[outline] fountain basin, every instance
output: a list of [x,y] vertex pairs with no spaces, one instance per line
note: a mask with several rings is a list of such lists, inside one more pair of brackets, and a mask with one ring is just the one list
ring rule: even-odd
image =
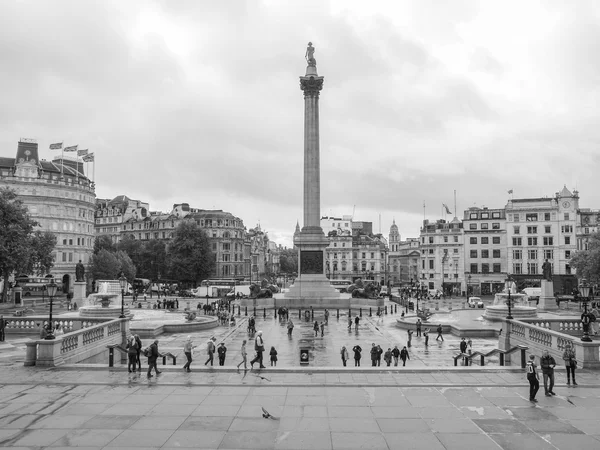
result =
[[185,319],[185,311],[153,310],[135,309],[129,327],[131,333],[137,334],[142,338],[153,338],[164,333],[189,333],[217,327],[218,321],[217,317],[200,315],[190,322]]
[[[422,330],[430,328],[430,338],[435,339],[437,326],[442,325],[443,333],[449,333],[457,336],[466,337],[499,337],[500,328],[495,324],[482,315],[481,310],[468,309],[455,309],[448,312],[440,311],[436,311],[427,322],[422,322]],[[396,326],[403,329],[415,331],[416,327],[416,323],[419,317],[415,315],[410,315],[397,320]]]
[[[104,319],[118,318],[121,314],[121,306],[110,306],[106,307],[99,305],[93,305],[91,306],[84,306],[80,307],[78,311],[80,317],[93,318],[106,318]],[[130,318],[131,314],[129,307],[125,305],[124,310],[124,315]]]
[[[487,306],[483,317],[489,320],[495,321],[504,320],[508,315],[508,307],[503,305],[493,305],[488,307]],[[537,318],[537,308],[528,306],[516,306],[511,308],[511,314],[513,318],[517,320],[521,319],[530,318]]]

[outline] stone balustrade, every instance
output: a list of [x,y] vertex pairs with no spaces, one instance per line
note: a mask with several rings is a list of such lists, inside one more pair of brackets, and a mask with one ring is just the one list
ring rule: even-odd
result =
[[[21,317],[4,317],[7,322],[5,331],[9,336],[18,334],[27,335],[40,335],[41,326],[48,323],[48,315],[32,315]],[[83,318],[71,317],[62,319],[60,315],[53,318],[53,325],[60,324],[66,334],[67,333],[90,327],[106,321],[106,319]]]
[[566,342],[570,342],[575,350],[577,360],[580,368],[593,369],[600,369],[600,342],[584,342],[579,338],[580,332],[575,336],[567,333],[574,330],[576,325],[574,321],[555,319],[550,320],[532,319],[527,321],[505,320],[505,332],[499,337],[499,348],[503,350],[509,349],[518,345],[523,345],[529,347],[529,353],[540,357],[544,350],[548,350],[559,365],[564,364],[562,357]]
[[[37,366],[52,367],[64,364],[73,364],[88,360],[92,360],[97,357],[103,359],[106,354],[106,346],[112,344],[125,345],[126,337],[129,332],[129,320],[125,318],[106,321],[57,336],[55,340],[35,340],[26,343],[27,347],[24,366]],[[76,323],[85,324],[84,320]],[[122,362],[126,362],[124,356]]]
[[579,319],[563,319],[565,318],[547,319],[536,318],[534,319],[521,319],[521,321],[538,327],[556,331],[578,337],[583,336],[583,325]]

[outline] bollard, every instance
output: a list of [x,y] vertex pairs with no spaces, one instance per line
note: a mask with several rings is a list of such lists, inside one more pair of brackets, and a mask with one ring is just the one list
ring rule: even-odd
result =
[[339,319],[339,307],[337,310],[337,319]]
[[241,305],[238,305],[238,317],[241,316]]
[[314,318],[314,310],[311,305],[311,320],[315,319]]
[[263,308],[263,318],[266,318],[266,308]]
[[111,369],[114,365],[114,348],[110,347],[109,350],[109,367],[111,367]]
[[362,306],[359,310],[359,314],[362,319]]
[[276,320],[277,316],[277,310],[275,306],[274,307],[274,317]]
[[499,361],[500,366],[504,366],[505,362],[505,357],[504,353],[500,353],[499,355],[500,363]]
[[301,308],[299,308],[298,311],[298,319],[301,320]]
[[370,306],[369,311],[369,317],[372,317],[372,309]]
[[253,316],[256,317],[256,308],[254,305],[253,310]]
[[248,316],[248,308],[249,307],[245,306],[245,316]]
[[[485,357],[482,353],[482,355],[480,355],[480,366],[484,366],[485,364]],[[472,363],[471,364],[472,366]]]
[[389,314],[388,313],[387,305],[386,304],[384,309],[385,311],[385,315]]

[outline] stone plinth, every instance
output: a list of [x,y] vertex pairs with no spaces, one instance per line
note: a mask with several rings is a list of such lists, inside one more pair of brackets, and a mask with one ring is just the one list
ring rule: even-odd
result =
[[557,310],[558,308],[556,300],[554,293],[553,283],[546,280],[541,280],[541,293],[539,301],[538,308],[541,311],[548,311]]
[[73,296],[72,301],[77,303],[79,305],[83,305],[85,304],[86,294],[86,283],[84,282],[74,282],[73,289]]

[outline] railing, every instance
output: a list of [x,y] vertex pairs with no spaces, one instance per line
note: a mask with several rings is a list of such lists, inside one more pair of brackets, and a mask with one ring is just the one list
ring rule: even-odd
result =
[[[7,334],[40,334],[41,326],[48,323],[48,315],[37,315],[18,317],[4,317],[7,322],[5,330]],[[54,325],[59,324],[65,333],[69,333],[75,331],[94,326],[107,321],[107,319],[73,318],[61,319],[60,316],[55,316],[52,321]]]
[[521,321],[537,327],[559,332],[574,336],[583,336],[583,325],[580,319],[565,319],[561,318],[555,319],[541,319],[521,319]]
[[[110,368],[114,367],[114,350],[117,350],[124,355],[128,356],[128,351],[119,344],[111,344],[107,346],[109,353],[109,366]],[[167,366],[167,358],[171,358],[173,362],[173,365],[176,365],[177,355],[175,355],[169,352],[159,354],[162,358],[162,364]]]
[[540,357],[546,349],[558,362],[562,361],[562,356],[567,342],[571,344],[576,354],[577,361],[581,364],[581,368],[592,369],[600,368],[600,341],[584,342],[574,336],[561,331],[545,328],[544,323],[557,328],[568,326],[573,321],[559,320],[518,320],[506,320],[505,333],[499,338],[500,348],[507,349],[520,345],[529,347],[532,354]]
[[471,365],[472,359],[479,355],[480,359],[480,366],[485,366],[485,359],[496,354],[499,354],[499,362],[500,366],[505,366],[505,355],[509,355],[515,351],[520,350],[521,354],[521,367],[525,369],[526,363],[526,350],[528,350],[528,347],[522,345],[518,345],[508,350],[494,349],[487,353],[478,352],[478,351],[470,353],[459,353],[454,356],[454,366],[458,366],[458,359],[462,358],[466,359],[470,363],[467,365]]
[[106,322],[57,336],[54,340],[34,340],[26,343],[27,348],[24,366],[47,366],[51,367],[59,365],[76,363],[96,357],[104,352],[108,344],[123,344],[129,331],[129,319],[114,319]]

